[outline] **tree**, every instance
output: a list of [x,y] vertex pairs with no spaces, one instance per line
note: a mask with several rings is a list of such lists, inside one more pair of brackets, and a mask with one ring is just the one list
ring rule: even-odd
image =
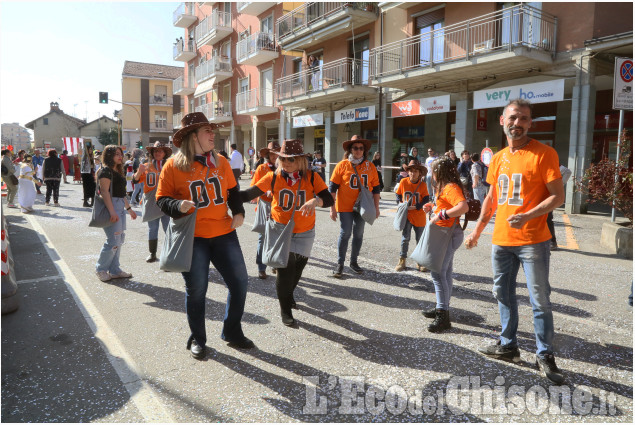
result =
[[118,130],[115,128],[109,128],[109,129],[102,131],[98,139],[103,146],[111,145],[117,145],[118,141]]
[[607,204],[614,207],[630,220],[631,227],[633,223],[633,189],[632,136],[625,130],[621,133],[620,152],[619,157],[615,160],[604,158],[599,162],[591,165],[585,172],[581,180],[576,183],[576,189],[580,192],[588,195],[590,203],[598,202]]

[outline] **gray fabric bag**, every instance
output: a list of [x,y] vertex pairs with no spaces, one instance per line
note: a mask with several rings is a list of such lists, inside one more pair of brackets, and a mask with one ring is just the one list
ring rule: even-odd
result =
[[410,257],[418,264],[427,268],[435,272],[440,272],[455,228],[460,219],[457,217],[451,227],[443,227],[436,224],[431,224],[429,219],[426,225],[422,236]]
[[[398,205],[396,214],[394,220],[393,225],[396,231],[402,231],[405,227],[407,221],[408,209],[410,202],[403,202]],[[424,179],[423,176],[419,182],[414,191],[415,195],[418,191],[418,189]]]
[[151,192],[144,193],[142,201],[142,222],[148,222],[159,218],[163,216],[164,214],[158,206],[156,202],[156,192],[158,187],[155,187]]
[[257,204],[257,209],[252,230],[254,232],[261,233],[265,232],[265,229],[267,225],[267,222],[271,213],[271,203],[263,201],[260,197]]
[[376,219],[376,211],[373,194],[370,191],[370,190],[363,185],[362,180],[358,174],[355,166],[353,166],[355,173],[357,176],[360,187],[360,192],[358,196],[354,210],[359,212],[365,222],[372,225]]
[[[294,223],[294,215],[296,210],[297,194],[297,190],[294,197],[294,203],[292,209],[292,215],[289,221],[286,225],[281,223],[276,222],[271,218],[268,219],[264,235],[262,258],[263,264],[273,268],[286,268],[287,266],[291,245],[291,239],[293,235]],[[275,182],[276,175],[275,172],[272,181],[272,190]],[[300,189],[302,179],[297,189]]]
[[[114,223],[110,221],[110,214],[100,193],[99,188],[99,176],[97,179],[97,186],[93,203],[93,206],[91,215],[91,219],[88,225],[89,227],[104,228],[108,227]],[[113,185],[112,180],[111,180],[109,192],[111,197],[111,201],[112,203]]]

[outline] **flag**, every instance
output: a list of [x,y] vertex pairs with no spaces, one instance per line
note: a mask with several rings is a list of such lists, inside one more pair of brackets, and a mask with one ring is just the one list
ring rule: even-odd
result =
[[71,137],[63,137],[64,150],[68,150],[68,155],[78,155],[79,151],[80,143],[83,143],[83,138]]

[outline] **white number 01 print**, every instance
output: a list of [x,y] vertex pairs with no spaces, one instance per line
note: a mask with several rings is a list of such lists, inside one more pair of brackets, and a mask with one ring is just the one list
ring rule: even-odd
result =
[[508,175],[504,174],[499,175],[498,180],[499,193],[498,202],[499,205],[503,205],[507,202],[511,206],[523,206],[523,200],[520,196],[521,192],[522,178],[522,173],[514,173],[511,178],[512,182],[512,190],[511,197],[508,198],[510,189],[510,180]]

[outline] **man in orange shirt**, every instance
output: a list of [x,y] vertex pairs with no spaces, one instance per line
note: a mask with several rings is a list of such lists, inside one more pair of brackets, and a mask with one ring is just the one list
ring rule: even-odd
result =
[[564,382],[563,374],[556,365],[553,350],[554,325],[550,300],[549,265],[551,236],[546,221],[548,213],[564,202],[564,192],[557,153],[554,149],[528,137],[527,133],[532,124],[531,103],[518,99],[510,102],[504,109],[500,122],[507,138],[508,146],[492,157],[487,178],[490,188],[482,206],[481,215],[474,230],[464,241],[468,249],[476,246],[479,236],[497,208],[492,244],[494,279],[493,293],[498,301],[502,331],[498,343],[478,349],[485,356],[519,362],[520,354],[517,344],[518,310],[516,295],[516,281],[519,265],[523,266],[533,312],[537,348],[535,360],[538,367],[546,377],[557,384]]

